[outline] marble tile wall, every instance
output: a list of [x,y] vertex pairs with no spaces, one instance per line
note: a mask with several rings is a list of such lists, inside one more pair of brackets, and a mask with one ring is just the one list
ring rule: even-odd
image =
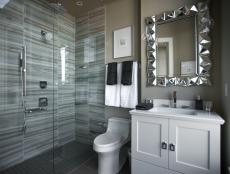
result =
[[[57,54],[57,64],[54,65],[56,71],[55,80],[58,84],[57,95],[55,99],[58,102],[55,109],[57,110],[57,133],[58,139],[57,137],[58,145],[60,146],[72,141],[75,140],[75,32],[76,26],[75,18],[71,16],[67,13],[61,14],[60,13],[56,15],[56,20],[57,22],[54,27],[57,33],[55,40],[55,48],[59,50],[55,51]],[[61,50],[65,50],[65,56],[61,55]]]
[[24,115],[22,111],[21,102],[20,75],[19,72],[19,54],[21,51],[23,43],[23,24],[24,6],[21,0],[12,0],[12,2],[7,5],[7,9],[1,9],[0,12],[0,170],[4,167],[23,160],[23,134],[22,130],[23,120]]
[[[54,119],[53,110],[58,106],[53,104],[54,98],[54,64],[54,53],[53,49],[54,45],[52,40],[48,41],[43,39],[41,35],[41,30],[51,33],[53,35],[55,34],[53,30],[54,26],[54,12],[44,1],[32,0],[24,0],[24,43],[27,47],[27,95],[25,98],[27,108],[33,108],[38,107],[38,102],[39,98],[44,97],[48,98],[48,111],[28,113],[25,116],[27,128],[24,135],[24,160],[28,159],[45,151],[53,147],[53,123]],[[47,89],[41,89],[39,85],[39,81],[47,81]],[[55,88],[55,93],[58,91]]]
[[[53,135],[55,138],[55,145],[60,146],[69,142],[75,140],[75,18],[65,13],[55,13],[44,0],[11,0],[9,4],[4,8],[0,10],[0,104],[0,171],[10,166],[14,165],[41,153],[49,149],[53,148]],[[19,68],[19,56],[23,45],[27,45],[27,97],[25,97],[26,107],[31,108],[38,107],[38,99],[44,97],[48,97],[48,110],[43,112],[37,112],[24,114],[22,106],[20,73]],[[48,41],[43,39],[41,35],[41,30],[51,33],[55,40]],[[63,62],[60,52],[61,48],[65,48],[65,68],[63,68]],[[48,85],[46,89],[41,89],[39,85],[39,81],[47,81]],[[27,128],[25,132],[21,131],[25,117]],[[62,80],[62,71],[65,71],[65,81]]]
[[105,8],[99,8],[89,12],[87,15],[76,19],[76,139],[81,142],[91,144],[97,135],[105,130],[105,127],[102,126],[105,121],[104,92],[105,85],[105,67],[104,63],[105,55]]
[[[77,19],[66,13],[55,13],[53,9],[43,0],[11,0],[9,4],[4,8],[0,10],[0,115],[0,171],[6,168],[21,162],[52,148],[54,143],[55,147],[63,145],[71,141],[76,140],[86,143],[91,144],[95,136],[104,131],[103,123],[105,122],[104,93],[105,69],[104,63],[105,55],[105,13],[104,8],[99,8],[88,13],[89,14]],[[22,106],[21,85],[19,63],[19,55],[22,50],[23,45],[27,45],[27,95],[24,99],[27,107],[30,108],[38,107],[38,101],[40,97],[48,97],[48,111],[30,113],[24,114],[24,110]],[[50,40],[45,40],[41,35],[41,30],[50,33],[54,38]],[[41,89],[39,85],[39,81],[47,81],[48,85],[46,89]],[[26,132],[22,131],[24,118],[27,126]]]

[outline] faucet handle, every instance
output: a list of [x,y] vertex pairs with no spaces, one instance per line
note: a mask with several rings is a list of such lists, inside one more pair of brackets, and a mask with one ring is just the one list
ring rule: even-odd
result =
[[176,91],[173,91],[173,98],[176,98]]
[[153,104],[153,99],[146,98],[145,101],[146,104],[151,103]]
[[176,108],[177,106],[177,100],[176,91],[173,91],[173,97],[172,95],[173,99],[173,107]]

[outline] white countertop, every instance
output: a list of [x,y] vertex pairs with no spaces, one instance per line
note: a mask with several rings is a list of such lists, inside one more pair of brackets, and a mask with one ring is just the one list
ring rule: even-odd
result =
[[[138,116],[159,117],[157,118],[175,119],[179,120],[192,121],[206,123],[218,124],[223,125],[225,122],[219,115],[214,112],[209,112],[191,109],[186,109],[168,108],[153,108],[149,110],[131,110],[130,113],[133,117],[133,115]],[[177,112],[178,110],[179,114]]]

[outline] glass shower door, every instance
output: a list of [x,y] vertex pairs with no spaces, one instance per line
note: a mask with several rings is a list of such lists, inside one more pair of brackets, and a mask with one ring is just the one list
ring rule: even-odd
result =
[[0,1],[0,173],[27,174],[49,174],[53,173],[53,163],[54,131],[54,115],[55,107],[54,98],[55,94],[54,75],[54,42],[53,38],[54,32],[54,11],[45,0],[12,0],[8,1]]
[[57,3],[52,5],[55,7],[55,33],[54,37],[55,53],[55,63],[54,67],[55,71],[54,77],[55,81],[55,112],[54,116],[55,124],[55,129],[54,164],[54,168],[55,174],[66,174],[72,171],[76,166],[77,161],[76,157],[78,154],[78,147],[76,146],[75,137],[76,132],[75,127],[75,62],[75,17],[71,16],[68,12],[63,5],[59,5]]
[[22,95],[20,65],[19,67],[20,61],[19,60],[22,52],[23,46],[23,17],[24,7],[20,0],[12,0],[12,2],[8,4],[0,2],[0,171],[4,170],[9,167],[23,161],[23,136],[24,114],[22,104]]
[[26,120],[26,130],[24,134],[24,158],[26,167],[29,173],[39,174],[42,173],[48,174],[49,173],[53,173],[53,157],[54,135],[54,110],[55,112],[54,93],[55,88],[54,79],[54,37],[54,18],[55,14],[54,11],[45,0],[24,0],[24,44],[26,48],[26,86],[25,84],[26,92],[25,100]]

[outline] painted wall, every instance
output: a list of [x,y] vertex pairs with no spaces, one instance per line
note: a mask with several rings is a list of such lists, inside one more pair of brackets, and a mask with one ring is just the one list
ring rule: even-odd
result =
[[[106,43],[105,41],[106,49],[106,53],[105,62],[106,64],[112,62],[119,62],[133,60],[140,60],[140,48],[139,25],[140,27],[139,20],[140,15],[139,12],[139,0],[115,0],[105,5],[106,11]],[[127,26],[132,26],[133,32],[133,55],[134,56],[125,58],[117,59],[113,59],[113,31]],[[105,110],[105,116],[106,118],[115,117],[121,117],[125,118],[130,117],[129,113],[129,109],[120,108],[112,107],[107,107],[106,105]]]
[[[220,111],[220,46],[219,48],[220,42],[220,37],[219,33],[220,29],[219,20],[220,16],[216,7],[220,3],[213,1],[211,5],[215,11],[213,9],[212,16],[215,20],[215,24],[213,28],[212,37],[213,42],[212,49],[212,60],[213,64],[212,73],[212,79],[213,85],[210,87],[191,87],[187,88],[181,87],[172,87],[168,88],[152,87],[146,87],[146,45],[144,39],[141,39],[141,64],[142,62],[141,71],[141,99],[143,100],[146,98],[159,98],[168,99],[171,95],[172,91],[174,90],[178,91],[178,99],[194,99],[196,95],[200,95],[204,100],[210,100],[214,101],[215,110]],[[165,1],[159,0],[141,0],[141,35],[144,35],[145,31],[145,18],[149,16],[155,15],[161,13],[165,11],[173,10],[187,4],[192,4],[198,2],[195,0],[163,0]]]
[[[222,132],[222,141],[223,139],[222,146],[222,156],[223,164],[222,162],[223,172],[224,174],[228,174],[227,169],[228,165],[230,167],[230,116],[230,89],[229,91],[230,79],[229,75],[230,71],[229,67],[230,65],[230,59],[229,54],[230,56],[229,45],[230,37],[229,33],[230,29],[230,21],[228,20],[230,17],[229,9],[230,5],[230,1],[228,0],[222,0],[221,19],[222,23],[221,24],[222,30],[221,28],[222,37],[221,35],[222,40],[221,45],[222,50],[221,63],[221,73],[222,77],[221,81],[222,87],[221,89],[222,93],[222,107],[223,115],[225,119],[226,123],[225,122],[224,128]],[[228,84],[228,96],[225,96],[225,84]]]
[[[106,57],[105,62],[106,64],[110,62],[118,62],[132,60],[139,60],[139,0],[117,0],[106,4]],[[133,56],[131,57],[119,59],[113,59],[113,31],[127,26],[132,26],[133,30],[133,43],[134,41],[133,50]]]

